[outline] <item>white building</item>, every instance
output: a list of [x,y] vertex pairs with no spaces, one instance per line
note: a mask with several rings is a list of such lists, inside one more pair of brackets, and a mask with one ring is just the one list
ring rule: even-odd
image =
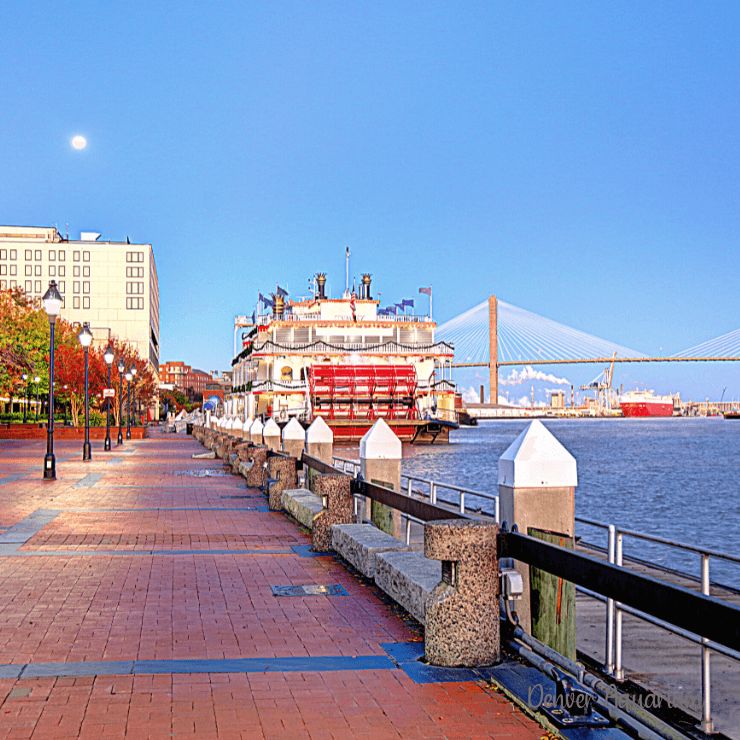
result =
[[64,300],[60,316],[71,323],[89,322],[96,341],[104,345],[112,334],[136,348],[140,358],[148,359],[157,380],[159,375],[159,297],[157,273],[151,244],[99,241],[100,233],[82,233],[79,240],[67,240],[53,227],[0,226],[0,289],[22,288],[38,305],[51,280],[55,280]]

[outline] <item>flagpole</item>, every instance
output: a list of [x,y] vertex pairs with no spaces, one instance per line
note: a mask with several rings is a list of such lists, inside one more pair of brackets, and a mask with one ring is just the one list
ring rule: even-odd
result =
[[432,312],[432,286],[430,283],[430,291],[429,296],[430,302],[429,306],[430,318],[431,320],[433,315]]

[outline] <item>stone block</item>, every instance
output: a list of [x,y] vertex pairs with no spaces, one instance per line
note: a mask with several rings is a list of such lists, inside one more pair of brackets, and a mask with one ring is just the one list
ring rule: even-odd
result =
[[315,493],[321,497],[325,507],[313,521],[312,536],[313,550],[319,552],[327,552],[331,550],[331,531],[333,526],[337,524],[348,524],[352,523],[353,498],[350,489],[350,477],[342,475],[317,475],[314,479]]
[[499,607],[499,587],[497,553],[498,526],[494,523],[472,520],[452,519],[426,522],[424,533],[424,553],[426,557],[442,561],[442,580],[433,590],[427,599],[425,618],[425,658],[432,665],[448,667],[470,667],[491,665],[500,661]]
[[275,481],[269,488],[268,494],[269,498],[268,505],[271,511],[278,511],[282,510],[282,491],[288,489],[295,489],[297,485],[296,466],[296,459],[283,456],[274,456],[268,458],[268,469],[269,477]]
[[293,489],[291,490],[283,490],[282,495],[282,507],[286,511],[309,530],[313,528],[313,519],[323,510],[323,506],[321,498],[311,493],[305,489]]
[[268,476],[264,466],[267,460],[268,449],[263,446],[252,446],[250,449],[251,461],[253,464],[250,468],[246,477],[247,486],[253,488],[261,488],[265,482]]
[[439,561],[427,559],[419,552],[407,550],[405,551],[390,551],[377,554],[376,559],[375,581],[379,588],[403,607],[420,623],[425,624],[426,602],[433,589],[439,584],[441,577],[441,565]]
[[369,524],[347,524],[345,525],[335,525],[332,529],[332,549],[368,578],[374,578],[376,567],[376,554],[389,551],[410,550],[404,543]]

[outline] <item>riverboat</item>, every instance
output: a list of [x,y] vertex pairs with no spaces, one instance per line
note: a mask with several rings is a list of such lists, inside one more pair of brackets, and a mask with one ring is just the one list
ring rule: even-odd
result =
[[311,297],[292,300],[279,289],[270,300],[271,314],[256,316],[250,330],[242,333],[242,349],[233,361],[233,389],[227,408],[248,418],[273,417],[279,424],[295,417],[305,425],[320,415],[333,431],[336,443],[359,441],[377,419],[383,418],[402,441],[419,444],[448,443],[450,430],[458,428],[455,407],[455,386],[451,379],[452,345],[434,340],[435,323],[430,316],[397,314],[380,309],[378,300],[371,298],[371,275],[363,274],[359,294],[347,290],[341,298],[333,299],[326,296],[326,274],[318,274]]
[[674,404],[672,396],[656,396],[652,390],[648,391],[642,391],[637,390],[627,392],[621,395],[618,402],[624,417],[661,417],[672,416],[674,412]]

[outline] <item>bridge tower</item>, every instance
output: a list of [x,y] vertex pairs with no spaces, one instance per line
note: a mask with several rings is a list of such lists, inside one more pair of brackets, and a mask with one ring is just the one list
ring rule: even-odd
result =
[[493,295],[489,297],[489,362],[490,392],[489,403],[498,403],[498,356],[497,333],[497,297]]

